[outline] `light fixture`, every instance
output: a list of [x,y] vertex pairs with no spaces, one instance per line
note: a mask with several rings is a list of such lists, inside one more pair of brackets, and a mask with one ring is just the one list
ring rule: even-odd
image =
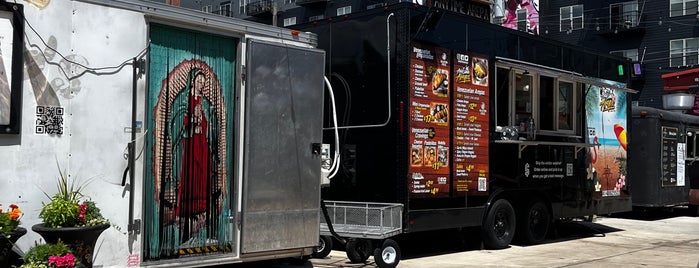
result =
[[525,75],[529,75],[530,73],[529,74],[528,70],[526,70],[522,73]]

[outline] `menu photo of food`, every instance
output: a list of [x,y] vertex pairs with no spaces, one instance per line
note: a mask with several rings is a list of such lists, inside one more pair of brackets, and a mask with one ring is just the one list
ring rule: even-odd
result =
[[449,115],[447,103],[431,103],[430,106],[430,115],[432,116],[434,124],[435,123],[444,123],[448,122]]
[[448,85],[449,87],[448,71],[441,69],[437,69],[434,73],[432,77],[431,84],[433,94],[434,94],[441,97],[447,97],[448,95]]
[[441,166],[444,167],[448,166],[449,152],[449,147],[443,146],[440,145],[438,149],[437,156],[437,160],[440,164],[441,162]]
[[415,167],[419,167],[422,166],[423,160],[423,146],[420,144],[413,144],[411,150],[411,158],[410,165]]
[[473,78],[472,80],[473,84],[478,85],[487,86],[488,84],[488,64],[487,60],[483,58],[473,57],[472,66],[473,74]]
[[437,150],[436,146],[428,145],[426,145],[424,151],[424,166],[427,166],[432,167],[435,162],[436,164],[437,158]]

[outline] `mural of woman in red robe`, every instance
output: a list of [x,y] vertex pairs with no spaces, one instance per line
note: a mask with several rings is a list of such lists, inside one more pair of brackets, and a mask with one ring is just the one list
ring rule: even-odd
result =
[[[155,159],[156,191],[161,207],[161,221],[166,231],[163,240],[176,245],[189,247],[206,240],[214,233],[219,224],[222,202],[222,197],[225,193],[225,135],[225,118],[220,86],[215,75],[206,63],[195,60],[187,60],[177,65],[163,81],[163,90],[155,109],[156,119],[156,132],[159,137],[154,147],[157,153]],[[174,229],[165,227],[171,225]]]

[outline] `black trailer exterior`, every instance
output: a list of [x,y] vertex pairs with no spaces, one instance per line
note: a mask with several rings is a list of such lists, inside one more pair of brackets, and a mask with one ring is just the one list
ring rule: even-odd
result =
[[657,208],[684,205],[690,205],[694,213],[697,213],[697,205],[699,205],[699,198],[690,199],[690,191],[696,196],[699,189],[699,171],[697,139],[699,132],[699,117],[682,113],[677,111],[669,111],[648,107],[638,106],[632,108],[632,122],[634,126],[632,134],[634,145],[629,153],[636,155],[637,159],[630,163],[629,170],[630,175],[633,179],[630,183],[634,193],[633,206],[641,208]]
[[[334,88],[340,127],[341,171],[322,192],[323,199],[370,202],[393,202],[404,204],[403,233],[482,225],[486,245],[501,249],[509,244],[517,220],[527,240],[535,243],[542,241],[551,219],[631,210],[631,200],[623,181],[626,157],[615,165],[624,166],[622,172],[615,169],[617,190],[600,191],[601,171],[592,168],[588,152],[598,147],[591,138],[586,110],[600,108],[586,106],[585,98],[600,95],[600,88],[623,92],[627,75],[619,76],[618,71],[628,73],[628,65],[623,59],[593,52],[497,26],[470,16],[408,3],[399,4],[295,26],[298,30],[318,33],[320,48],[327,51],[327,74]],[[515,120],[516,83],[524,77],[534,78],[528,120]],[[547,103],[561,103],[553,89],[570,87],[571,119],[554,118],[556,106],[546,107]],[[628,99],[624,96],[615,103],[625,125]],[[503,133],[518,127],[520,138],[527,132],[532,136],[524,140]],[[440,68],[444,68],[444,93],[437,78]],[[439,121],[442,109],[448,114],[443,121]],[[446,152],[446,160],[440,160],[439,152]],[[572,126],[562,127],[564,122],[570,122]],[[535,221],[546,226],[533,226]],[[333,125],[329,118],[325,126]]]

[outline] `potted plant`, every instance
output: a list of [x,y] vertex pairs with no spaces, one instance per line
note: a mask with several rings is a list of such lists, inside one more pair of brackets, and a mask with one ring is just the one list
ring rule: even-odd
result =
[[20,219],[23,214],[17,205],[11,204],[5,213],[0,203],[0,267],[5,267],[9,266],[10,257],[13,253],[12,248],[14,244],[22,235],[26,234],[27,230],[25,228],[19,227]]
[[31,248],[24,256],[25,263],[20,268],[71,268],[80,266],[80,262],[72,253],[69,247],[60,241],[54,244],[49,243],[45,244],[38,244]]
[[96,241],[101,233],[111,225],[102,215],[94,202],[86,198],[81,192],[87,184],[78,184],[75,180],[69,181],[67,174],[59,169],[58,192],[51,196],[45,192],[45,194],[49,199],[49,203],[44,203],[39,216],[43,221],[43,223],[32,226],[32,230],[38,233],[49,243],[56,243],[60,240],[68,246],[76,255],[81,263],[88,267],[92,267],[92,255]]

